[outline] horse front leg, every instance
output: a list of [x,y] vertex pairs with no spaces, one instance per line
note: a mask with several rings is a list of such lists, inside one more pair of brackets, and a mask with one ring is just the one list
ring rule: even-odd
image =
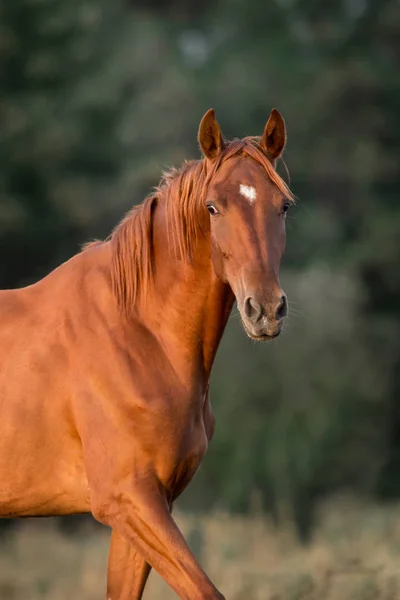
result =
[[[114,490],[111,496],[94,499],[92,510],[96,519],[109,526],[132,545],[133,551],[132,556],[139,555],[156,570],[182,600],[224,600],[223,596],[215,587],[201,568],[186,543],[170,512],[168,501],[158,481],[135,481],[130,489]],[[128,584],[118,578],[119,568],[117,564],[111,571],[117,589],[129,592]],[[135,576],[135,566],[129,567],[124,563],[126,570],[126,582]],[[120,597],[109,594],[110,600],[132,599],[129,595]],[[138,573],[143,577],[143,573],[144,563],[139,563]],[[140,589],[139,582],[134,585]]]
[[117,532],[112,530],[109,554],[107,577],[107,600],[141,600],[144,588],[150,572],[151,567],[130,543]]

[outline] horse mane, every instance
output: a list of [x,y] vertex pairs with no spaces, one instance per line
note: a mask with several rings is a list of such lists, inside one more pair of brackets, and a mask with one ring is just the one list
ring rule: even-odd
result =
[[156,205],[162,203],[165,211],[168,236],[178,258],[190,261],[195,243],[199,236],[204,234],[204,225],[206,214],[205,200],[209,183],[215,173],[225,161],[236,155],[247,154],[263,166],[271,180],[290,202],[294,202],[294,197],[288,186],[276,171],[259,144],[260,137],[247,137],[230,141],[216,160],[210,163],[204,159],[187,161],[179,168],[172,168],[164,173],[159,184],[147,198],[140,205],[133,207],[116,227],[109,238],[112,248],[112,265],[111,272],[113,289],[121,310],[128,318],[139,299],[144,299],[153,280],[154,271],[153,240],[153,212]]

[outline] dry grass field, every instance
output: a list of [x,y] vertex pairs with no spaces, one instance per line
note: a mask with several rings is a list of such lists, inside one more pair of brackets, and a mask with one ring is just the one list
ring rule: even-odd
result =
[[[283,528],[276,529],[264,516],[246,518],[215,514],[200,518],[178,513],[176,517],[204,567],[229,600],[400,600],[400,505],[378,507],[342,498],[321,507],[318,514],[317,527],[313,542],[307,547],[300,547],[289,523]],[[53,520],[27,520],[17,532],[5,537],[0,544],[0,600],[99,600],[105,597],[106,560],[109,531],[89,527],[76,536],[66,536],[58,531]],[[154,572],[144,596],[150,600],[172,600],[176,597]]]

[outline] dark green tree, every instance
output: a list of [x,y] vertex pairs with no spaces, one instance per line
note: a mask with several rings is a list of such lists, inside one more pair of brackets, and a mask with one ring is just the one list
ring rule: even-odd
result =
[[[0,274],[0,287],[20,285],[36,278],[77,250],[85,223],[86,214],[95,191],[117,177],[121,162],[121,151],[115,138],[124,90],[117,90],[121,97],[111,105],[96,98],[95,90],[99,88],[98,72],[103,68],[115,43],[111,35],[116,15],[109,3],[92,0],[65,3],[57,0],[43,0],[39,2],[6,0],[0,4],[0,52],[1,76],[0,99],[0,209],[1,213],[0,248],[2,263]],[[86,91],[88,85],[92,86],[91,99]]]

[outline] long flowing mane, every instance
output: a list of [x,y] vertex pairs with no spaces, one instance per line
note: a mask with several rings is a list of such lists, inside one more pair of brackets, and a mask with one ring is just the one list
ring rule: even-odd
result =
[[220,156],[211,165],[204,159],[193,161],[186,161],[179,169],[173,168],[164,173],[159,185],[141,204],[132,208],[114,230],[109,239],[112,246],[112,280],[114,292],[122,312],[128,317],[139,298],[144,298],[153,280],[153,210],[158,203],[164,204],[169,239],[175,250],[177,257],[184,260],[190,260],[197,238],[204,233],[201,226],[206,214],[205,201],[209,183],[215,173],[225,161],[236,155],[247,154],[263,166],[271,180],[288,199],[293,202],[294,197],[288,186],[276,171],[259,145],[259,138],[252,137],[229,141]]

